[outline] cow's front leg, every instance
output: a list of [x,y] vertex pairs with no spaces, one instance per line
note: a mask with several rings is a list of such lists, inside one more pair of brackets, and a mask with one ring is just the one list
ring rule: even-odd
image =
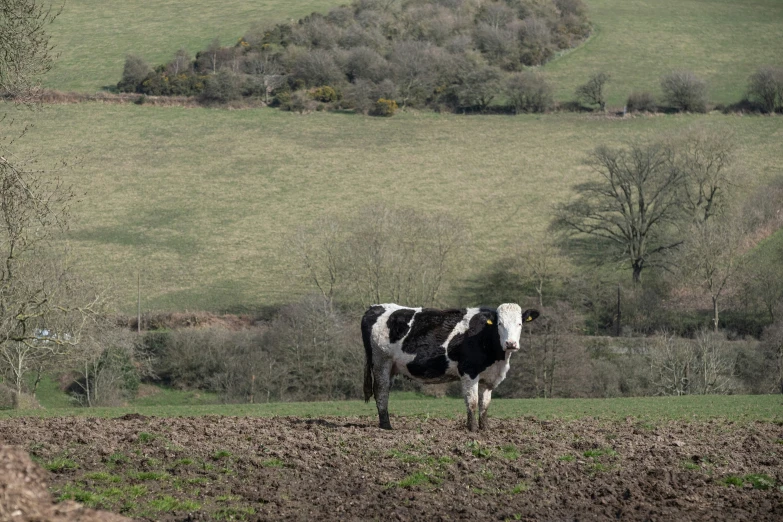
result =
[[483,383],[479,383],[479,388],[478,394],[479,402],[479,429],[484,430],[488,428],[487,414],[489,405],[491,400],[492,389],[488,387]]
[[469,375],[465,374],[461,380],[463,395],[465,399],[467,410],[467,426],[469,431],[474,432],[478,430],[479,404],[478,377],[472,379]]
[[379,416],[379,428],[391,430],[392,428],[389,417],[388,407],[388,403],[391,380],[392,360],[384,360],[373,366],[373,392],[376,400],[376,404]]

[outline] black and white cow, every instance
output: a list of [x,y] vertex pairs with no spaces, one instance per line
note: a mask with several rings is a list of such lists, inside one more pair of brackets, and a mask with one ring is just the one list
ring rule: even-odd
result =
[[518,304],[502,304],[496,310],[483,308],[449,309],[410,308],[392,304],[371,305],[362,318],[361,327],[366,356],[364,387],[365,402],[375,395],[381,429],[391,429],[388,410],[389,389],[393,375],[401,374],[421,383],[439,383],[460,380],[467,407],[467,424],[470,431],[486,428],[486,418],[492,390],[503,381],[508,371],[510,355],[518,349],[523,322],[533,321],[540,313],[534,309],[523,312]]

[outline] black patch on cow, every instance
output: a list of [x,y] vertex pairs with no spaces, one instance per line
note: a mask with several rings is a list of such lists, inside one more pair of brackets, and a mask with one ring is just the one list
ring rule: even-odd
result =
[[409,325],[411,318],[415,315],[415,310],[411,309],[401,309],[393,312],[387,321],[387,325],[389,329],[389,343],[396,343],[405,336],[409,329]]
[[471,318],[468,329],[465,333],[456,335],[450,342],[448,348],[449,359],[457,361],[459,374],[463,375],[467,374],[473,379],[490,366],[496,362],[505,359],[505,352],[500,345],[496,313],[492,310],[483,309]]
[[385,313],[385,307],[378,305],[374,305],[369,308],[362,317],[361,324],[361,329],[364,347],[365,346],[366,360],[370,366],[372,363],[372,356],[371,335],[372,329],[378,318]]
[[436,379],[444,375],[448,368],[449,363],[444,350],[442,354],[432,357],[426,359],[419,354],[414,360],[407,364],[407,369],[413,376],[424,379]]
[[417,313],[409,332],[402,345],[402,351],[411,354],[415,354],[415,359],[406,366],[413,377],[432,379],[442,376],[448,368],[448,360],[446,356],[446,351],[442,346],[446,341],[449,335],[466,314],[467,310],[461,309],[437,310],[424,308],[421,312]]

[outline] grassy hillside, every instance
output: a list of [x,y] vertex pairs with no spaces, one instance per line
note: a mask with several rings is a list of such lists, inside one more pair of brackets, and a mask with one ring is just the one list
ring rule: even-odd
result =
[[657,96],[659,92],[659,77],[672,69],[688,69],[707,80],[710,101],[717,103],[733,103],[743,96],[749,75],[762,64],[783,65],[779,49],[783,36],[783,2],[777,0],[585,0],[590,8],[590,17],[597,29],[593,38],[585,45],[545,66],[548,76],[557,88],[557,99],[572,99],[575,86],[585,82],[594,71],[603,70],[613,75],[608,88],[608,105],[622,106],[632,90],[648,90]]
[[141,0],[112,1],[88,0],[68,0],[52,28],[53,42],[60,55],[55,67],[46,79],[45,85],[53,89],[94,92],[117,83],[122,72],[125,56],[130,53],[137,54],[154,64],[169,60],[178,49],[184,48],[193,55],[218,37],[223,45],[230,45],[246,32],[253,23],[276,22],[292,18],[297,19],[314,11],[324,12],[345,2],[338,0],[259,0],[252,2],[229,0],[219,2],[175,0],[163,0],[152,2]]
[[[514,418],[531,416],[541,419],[582,419],[588,417],[604,420],[620,420],[633,417],[656,423],[671,420],[702,420],[720,418],[741,422],[781,420],[782,401],[779,395],[749,396],[692,396],[598,399],[496,399],[491,402],[491,416],[498,418]],[[374,402],[354,401],[336,401],[332,402],[245,404],[182,405],[176,404],[139,405],[117,408],[54,408],[38,410],[0,410],[0,418],[23,416],[73,416],[114,417],[132,412],[165,417],[214,415],[243,416],[289,416],[310,417],[333,416],[367,416],[369,422],[375,422],[377,414]],[[447,398],[437,399],[405,393],[392,394],[389,405],[392,415],[416,416],[421,418],[438,417],[462,418],[464,414],[464,403],[463,399]]]
[[115,285],[121,309],[135,311],[136,273],[141,270],[144,309],[242,310],[292,301],[305,289],[293,276],[296,263],[284,252],[290,232],[299,225],[311,223],[329,211],[344,215],[376,201],[451,212],[464,218],[471,228],[474,247],[462,253],[470,258],[466,278],[505,254],[515,243],[544,235],[553,204],[569,197],[571,185],[585,178],[584,154],[598,144],[674,132],[696,123],[733,130],[740,142],[739,166],[746,174],[740,192],[781,173],[779,158],[783,157],[783,118],[722,116],[666,116],[613,119],[571,114],[541,116],[464,116],[407,113],[390,119],[318,113],[303,116],[271,109],[237,111],[92,104],[50,106],[40,113],[21,111],[16,119],[36,122],[34,130],[19,145],[42,153],[45,164],[57,158],[77,159],[77,166],[65,173],[70,182],[86,192],[75,208],[70,244],[78,264],[101,283]]
[[[571,100],[574,87],[587,79],[592,72],[605,70],[614,76],[609,88],[609,105],[622,106],[631,90],[648,90],[657,94],[660,75],[672,69],[688,68],[709,81],[711,100],[717,103],[730,103],[741,99],[748,75],[761,64],[781,64],[779,49],[783,36],[783,3],[777,0],[585,0],[590,9],[590,17],[596,28],[595,36],[583,47],[568,53],[544,68],[557,88],[557,99]],[[254,23],[279,21],[300,17],[313,11],[325,12],[348,1],[332,0],[266,0],[250,3],[233,0],[218,3],[199,1],[166,0],[154,3],[137,0],[108,4],[95,0],[73,0],[68,2],[52,28],[53,42],[61,55],[56,66],[46,79],[46,85],[55,89],[93,92],[118,82],[127,53],[137,53],[153,63],[161,63],[171,58],[177,49],[183,48],[194,54],[218,37],[225,46],[232,43]]]

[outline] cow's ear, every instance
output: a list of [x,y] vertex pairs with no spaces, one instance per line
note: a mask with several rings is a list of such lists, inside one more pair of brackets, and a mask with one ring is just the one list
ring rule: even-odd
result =
[[540,314],[537,310],[528,309],[523,312],[522,316],[523,322],[531,322],[537,318]]
[[477,334],[485,328],[491,327],[497,324],[496,318],[493,313],[481,312],[474,316],[469,323],[468,336],[472,336]]

